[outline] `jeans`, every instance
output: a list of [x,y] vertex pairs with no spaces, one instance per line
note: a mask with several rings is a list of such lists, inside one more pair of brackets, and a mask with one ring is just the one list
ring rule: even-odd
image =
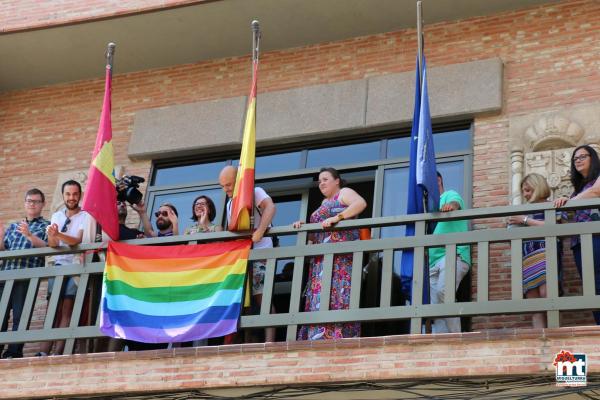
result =
[[[435,264],[430,270],[430,288],[431,304],[440,304],[444,303],[445,295],[445,257],[435,263]],[[461,323],[459,317],[453,317],[451,318],[438,318],[433,320],[432,329],[432,333],[456,333],[461,332]],[[454,290],[457,289],[465,275],[468,273],[470,266],[457,256],[456,263],[456,281]]]
[[[596,295],[600,294],[600,236],[593,236],[593,258],[594,268],[595,290]],[[581,244],[577,244],[576,246],[572,247],[572,251],[575,259],[576,266],[580,276],[582,276],[582,265]],[[600,311],[594,311],[593,315],[597,325],[600,325]]]
[[[22,314],[27,292],[29,281],[15,281],[13,287],[5,317],[2,322],[1,329],[2,332],[6,332],[8,328],[8,324],[10,312],[12,308],[13,321],[12,326],[12,331],[17,331]],[[15,358],[19,358],[23,357],[23,350],[24,344],[20,343],[14,343],[9,344],[4,356],[11,356]],[[0,286],[0,297],[4,289],[4,282]],[[4,346],[5,345],[0,345],[0,352]]]

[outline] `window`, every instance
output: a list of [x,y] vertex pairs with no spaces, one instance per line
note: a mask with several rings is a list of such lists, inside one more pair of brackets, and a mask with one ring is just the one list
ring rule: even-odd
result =
[[[258,155],[256,162],[256,183],[265,189],[273,198],[278,208],[274,225],[288,225],[297,220],[308,220],[312,212],[323,200],[316,184],[316,173],[320,167],[333,166],[339,170],[352,188],[364,197],[370,206],[360,217],[400,215],[406,213],[406,190],[410,139],[407,134],[401,135],[397,133],[361,142],[353,142],[326,147],[322,144],[297,150]],[[238,153],[229,158],[224,157],[201,163],[178,165],[174,162],[167,164],[155,164],[153,178],[147,192],[147,203],[152,214],[164,202],[173,203],[179,211],[180,232],[191,225],[192,201],[197,195],[204,194],[212,198],[217,208],[216,223],[223,223],[226,198],[218,185],[218,174],[225,165],[237,165]],[[438,168],[444,176],[445,186],[461,193],[469,206],[472,191],[470,182],[472,146],[471,131],[463,125],[458,129],[436,129],[434,139]],[[403,228],[383,228],[380,235],[387,237],[403,235]],[[280,237],[282,246],[295,244],[295,236]],[[279,273],[285,264],[283,259],[278,268]]]

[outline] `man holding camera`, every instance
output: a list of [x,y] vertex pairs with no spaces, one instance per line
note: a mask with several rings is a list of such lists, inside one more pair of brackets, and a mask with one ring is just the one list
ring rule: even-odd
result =
[[[120,240],[128,240],[143,237],[158,237],[178,235],[178,213],[176,207],[169,203],[162,204],[155,214],[157,231],[153,229],[146,211],[145,205],[142,199],[142,193],[138,190],[139,184],[144,182],[144,178],[133,175],[130,176],[126,175],[117,181],[117,206],[119,222],[119,228]],[[125,226],[125,220],[127,216],[127,202],[130,202],[132,208],[138,213],[144,229],[143,233],[136,229],[129,228]]]

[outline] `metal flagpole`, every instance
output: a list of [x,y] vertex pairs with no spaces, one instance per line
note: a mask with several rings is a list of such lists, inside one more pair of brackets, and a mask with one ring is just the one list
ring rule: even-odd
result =
[[[423,21],[422,0],[417,0],[417,30],[418,52],[419,84],[419,88],[422,98],[423,94],[423,74],[424,44]],[[424,255],[423,276],[423,300],[427,303],[430,303],[424,299],[429,299],[429,278],[428,255],[426,251]],[[432,320],[428,318],[423,321],[422,330],[423,333],[431,333],[431,326]],[[422,199],[423,203],[423,209],[425,213],[430,212],[428,209],[428,194],[426,190],[423,190],[423,195]],[[426,223],[425,229],[426,233],[432,230],[432,223]],[[419,114],[423,111],[421,110]]]
[[[422,95],[423,85],[423,69],[424,47],[423,19],[422,4],[422,0],[417,0],[417,30],[418,52],[419,83],[419,87]],[[424,211],[428,213],[428,195],[427,191],[423,191],[423,201]]]
[[107,65],[111,70],[112,72],[113,64],[113,59],[116,47],[116,43],[111,42],[107,44],[107,49],[105,55],[107,61]]
[[418,51],[418,59],[419,77],[420,81],[419,83],[419,87],[422,88],[423,76],[422,71],[423,73],[423,51],[424,43],[423,24],[422,1],[420,0],[417,3],[417,29]]
[[[260,26],[259,21],[255,20],[253,20],[251,24],[252,29],[253,33],[252,54],[252,56],[253,64],[258,62],[259,56],[259,49],[261,33],[260,30]],[[254,79],[254,74],[255,72],[253,67],[253,69],[253,77]]]

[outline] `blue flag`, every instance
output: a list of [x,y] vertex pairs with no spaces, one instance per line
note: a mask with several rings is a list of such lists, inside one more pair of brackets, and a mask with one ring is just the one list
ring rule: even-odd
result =
[[425,59],[423,59],[423,78],[419,119],[417,147],[416,182],[427,194],[427,212],[438,212],[440,196],[438,185],[436,164],[429,104],[426,65]]
[[[420,79],[420,72],[418,66],[418,57],[415,70],[415,95],[412,127],[411,131],[410,152],[410,159],[408,179],[407,198],[407,209],[406,214],[414,214],[423,213],[423,196],[421,187],[417,186],[416,175],[416,167],[419,125],[419,119],[421,102]],[[412,249],[407,249],[402,251],[401,267],[401,289],[407,298],[411,299],[412,287],[414,253]],[[405,236],[414,236],[415,232],[415,224],[407,224],[405,227]]]
[[[419,86],[420,74],[417,60],[414,109],[411,133],[409,173],[408,177],[407,204],[407,214],[416,214],[426,212],[439,211],[439,190],[437,184],[437,175],[429,105],[425,59],[423,59],[423,68],[421,72],[423,77],[422,87]],[[412,284],[414,260],[414,252],[411,248],[402,251],[401,268],[401,290],[409,300],[412,300]],[[428,265],[424,265],[424,279],[423,304],[429,304],[429,270]],[[407,224],[405,236],[415,236],[415,224]],[[427,209],[425,209],[424,198],[427,197]]]

